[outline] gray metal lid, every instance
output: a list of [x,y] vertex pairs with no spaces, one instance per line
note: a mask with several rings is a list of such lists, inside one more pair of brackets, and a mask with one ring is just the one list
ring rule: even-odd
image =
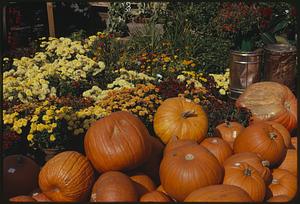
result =
[[273,52],[281,52],[279,53],[286,52],[294,52],[296,51],[296,47],[291,45],[285,44],[268,44],[270,45],[266,45],[264,48],[265,50]]

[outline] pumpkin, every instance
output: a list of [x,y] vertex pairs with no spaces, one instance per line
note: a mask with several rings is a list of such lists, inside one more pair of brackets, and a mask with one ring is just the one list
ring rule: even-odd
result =
[[200,188],[194,191],[190,194],[187,197],[184,201],[187,202],[253,202],[249,195],[244,190],[239,187],[232,185],[221,184],[219,185],[212,185]]
[[90,190],[94,181],[94,170],[89,162],[86,157],[79,153],[74,151],[66,151],[56,155],[47,162],[42,168],[39,175],[39,184],[40,188],[45,195],[50,199],[54,201],[67,201],[71,202],[80,201],[85,201],[90,193]]
[[188,139],[184,139],[180,140],[176,137],[175,136],[170,139],[170,140],[167,144],[164,150],[164,155],[169,152],[172,152],[170,151],[180,147],[193,144],[199,144],[196,141]]
[[225,141],[219,138],[215,137],[210,137],[212,138],[207,138],[203,140],[200,144],[201,145],[207,149],[217,158],[221,165],[223,165],[223,162],[229,157],[233,154],[233,152],[229,144]]
[[253,152],[261,155],[262,158],[269,161],[271,166],[273,166],[279,163],[283,160],[286,153],[286,149],[283,138],[279,131],[271,126],[272,125],[262,122],[258,122],[248,126],[248,127],[243,130],[241,134],[237,137],[234,143],[234,153],[249,152]]
[[271,121],[269,121],[265,122],[271,125],[271,126],[279,131],[282,136],[283,137],[286,148],[289,148],[291,144],[291,136],[289,132],[284,126],[279,123]]
[[160,170],[161,185],[162,185],[167,194],[178,201],[183,201],[187,195],[188,195],[193,191],[201,187],[221,183],[223,178],[223,169],[216,158],[205,148],[201,146],[196,144],[175,148],[165,155],[161,163]]
[[142,174],[138,174],[130,177],[134,182],[137,192],[139,196],[139,197],[143,195],[148,192],[154,191],[156,188],[156,187],[153,181],[146,175]]
[[30,196],[16,196],[11,198],[8,200],[11,202],[35,202],[37,201]]
[[3,163],[3,183],[4,197],[9,198],[20,195],[27,195],[31,192],[38,187],[38,176],[40,171],[40,167],[31,159],[22,155],[11,155],[4,158]]
[[254,202],[262,202],[264,199],[266,191],[266,187],[265,183],[263,179],[255,169],[251,166],[244,162],[238,162],[234,164],[229,166],[225,166],[225,174],[223,182],[223,184],[234,185],[239,187],[246,191]]
[[88,158],[96,169],[100,172],[104,172],[114,170],[125,170],[132,169],[138,166],[148,159],[151,153],[151,141],[149,133],[147,129],[140,119],[128,112],[122,111],[116,112],[93,123],[88,130],[84,139],[84,148]]
[[278,168],[280,169],[284,169],[289,171],[290,172],[294,175],[297,176],[297,150],[292,149],[288,149],[284,160],[280,165]]
[[270,199],[267,200],[267,202],[278,202],[282,203],[283,202],[287,202],[291,200],[292,199],[285,195],[278,195],[280,196],[275,196],[270,198]]
[[140,202],[172,202],[172,201],[168,196],[163,193],[159,191],[151,191],[153,192],[149,192],[145,194],[140,198]]
[[154,116],[154,120],[153,124],[155,132],[166,145],[174,135],[180,139],[191,139],[200,142],[205,138],[208,130],[208,119],[206,114],[201,106],[187,99],[178,97],[166,99],[158,108]]
[[134,183],[126,174],[116,171],[110,171],[105,173],[104,173],[98,178],[93,187],[90,201],[93,202],[133,202],[138,201],[138,195],[135,188]]
[[291,199],[294,198],[297,192],[297,177],[288,171],[283,169],[273,169],[272,175],[273,177],[272,183],[268,186],[267,199],[273,196],[285,195],[291,198]]
[[291,141],[290,148],[292,149],[296,149],[297,151],[297,137],[291,137]]
[[159,185],[157,189],[155,190],[165,193],[163,194],[167,194],[165,190],[163,189],[162,185]]
[[280,84],[276,82],[258,82],[250,85],[239,97],[236,102],[236,106],[239,108],[246,108],[250,110],[253,116],[253,120],[258,120],[256,121],[264,120],[277,122],[281,124],[285,127],[290,131],[297,126],[297,99],[288,87],[284,85]]
[[50,199],[44,194],[40,192],[41,193],[36,192],[38,193],[34,193],[32,196],[32,198],[39,202],[50,202],[53,200]]
[[239,163],[244,162],[248,164],[254,168],[260,175],[264,180],[266,183],[270,182],[271,177],[271,173],[269,168],[268,168],[270,164],[269,161],[263,160],[260,156],[255,153],[249,152],[244,152],[242,153],[238,153],[233,155],[226,160],[225,161],[223,165],[224,165],[224,167],[228,166],[233,165],[236,163]]
[[233,143],[237,136],[241,133],[244,128],[244,126],[237,122],[233,122],[225,121],[225,122],[216,126],[216,132],[215,130],[216,136],[220,137],[224,140],[230,144],[231,148],[233,147]]

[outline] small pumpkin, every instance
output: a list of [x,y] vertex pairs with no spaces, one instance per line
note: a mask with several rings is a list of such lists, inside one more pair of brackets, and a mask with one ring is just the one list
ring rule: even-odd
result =
[[239,187],[246,191],[254,202],[262,202],[264,199],[266,191],[266,187],[265,183],[263,179],[255,169],[251,166],[244,162],[238,162],[234,164],[229,166],[225,166],[225,174],[223,182],[223,184],[234,185]]
[[88,130],[84,139],[84,148],[88,158],[96,169],[100,172],[104,172],[112,170],[127,170],[132,169],[138,166],[148,159],[151,153],[151,141],[149,133],[143,122],[139,118],[128,112],[122,111],[118,112],[115,112],[93,123]]
[[90,201],[93,202],[133,202],[138,201],[138,193],[137,193],[135,188],[134,183],[126,174],[116,171],[111,171],[104,173],[98,178],[93,187]]
[[280,169],[284,169],[287,170],[296,176],[297,176],[297,150],[292,149],[288,149],[284,160],[280,165],[278,168]]
[[151,191],[153,192],[149,192],[145,194],[140,198],[140,202],[172,202],[172,201],[168,196],[163,193],[159,191]]
[[211,153],[205,148],[197,144],[191,144],[193,145],[184,146],[174,149],[165,155],[161,163],[160,170],[161,185],[162,185],[167,194],[178,201],[183,201],[187,195],[188,195],[193,191],[201,187],[217,184],[221,183],[223,178],[223,169],[222,167],[212,153]]
[[167,144],[164,150],[164,155],[172,150],[173,150],[180,147],[193,144],[199,144],[196,141],[188,139],[184,139],[180,140],[176,137],[175,136],[170,139],[170,140]]
[[291,142],[290,149],[296,149],[297,151],[297,137],[291,137]]
[[10,202],[38,202],[30,196],[26,196],[22,195],[24,196],[16,196],[9,199]]
[[233,152],[229,144],[225,141],[220,138],[214,137],[210,137],[212,138],[207,138],[203,140],[200,144],[201,145],[207,149],[217,158],[221,165],[223,165],[223,162],[229,157],[233,154]]
[[184,201],[187,202],[253,202],[253,201],[250,197],[247,192],[244,191],[244,190],[237,186],[231,185],[222,184],[218,185],[212,185],[200,188],[194,191],[190,194],[187,197]]
[[271,126],[279,131],[282,136],[283,137],[286,148],[289,148],[291,144],[291,136],[289,132],[284,126],[279,123],[271,121],[267,121],[265,122],[271,125]]
[[84,201],[87,199],[94,181],[94,170],[89,162],[86,157],[79,153],[74,151],[66,151],[56,155],[47,162],[42,168],[39,175],[39,184],[40,188],[45,195],[50,199],[54,201],[67,202]]
[[155,133],[156,133],[166,145],[170,139],[174,136],[178,137],[180,139],[191,139],[200,142],[205,138],[208,130],[208,119],[206,114],[201,106],[187,99],[178,97],[166,99],[158,108],[154,116],[154,120],[153,124]]
[[149,192],[153,191],[157,188],[156,187],[154,183],[149,176],[148,176],[144,174],[138,174],[130,177],[133,182],[134,180],[134,184],[136,188],[137,192],[139,196],[140,197],[145,194]]
[[4,158],[3,163],[3,183],[4,197],[9,198],[14,197],[20,195],[27,195],[31,192],[38,187],[38,177],[40,170],[40,166],[36,164],[33,160],[25,156],[21,155],[11,155]]
[[245,127],[241,124],[237,122],[224,121],[226,122],[219,124],[216,128],[216,136],[220,137],[224,140],[230,144],[231,148],[233,147],[233,143],[237,136],[241,133],[244,128]]
[[292,199],[285,195],[277,195],[279,196],[275,196],[268,199],[267,202],[279,202],[280,203],[284,202],[288,202]]
[[293,198],[294,198],[297,192],[297,177],[288,171],[283,169],[273,169],[272,175],[273,177],[273,179],[271,183],[268,187],[267,199],[271,197],[282,195],[285,195],[292,199]]
[[234,153],[249,152],[253,152],[261,155],[262,159],[269,161],[271,166],[273,166],[279,163],[283,160],[286,153],[286,149],[283,138],[280,132],[269,124],[262,122],[258,122],[250,125],[242,131],[242,132],[236,139],[234,143]]
[[269,161],[265,160],[263,160],[260,156],[255,153],[251,152],[244,152],[242,153],[238,153],[233,155],[226,160],[225,159],[224,166],[224,167],[228,166],[233,165],[236,163],[239,163],[244,162],[248,164],[254,168],[259,173],[266,183],[270,182],[271,177],[271,173],[269,167],[270,164]]
[[259,82],[250,85],[239,97],[236,102],[236,106],[239,108],[246,108],[250,110],[253,115],[253,120],[260,121],[262,120],[267,121],[272,121],[280,123],[290,131],[297,126],[297,99],[288,87],[279,83],[275,82]]

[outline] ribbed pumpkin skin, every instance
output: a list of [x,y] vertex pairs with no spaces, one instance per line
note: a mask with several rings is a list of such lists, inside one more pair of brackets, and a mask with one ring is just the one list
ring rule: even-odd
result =
[[144,194],[155,190],[156,188],[155,184],[154,183],[149,176],[143,174],[139,174],[137,175],[131,176],[130,179],[134,181],[137,192],[139,196],[145,195]]
[[66,151],[56,155],[45,164],[40,172],[39,177],[39,184],[40,188],[45,195],[50,199],[54,201],[62,201],[60,202],[68,201],[72,202],[79,201],[84,201],[87,199],[94,181],[94,171],[91,164],[89,162],[86,157],[79,153],[74,151]]
[[183,201],[188,202],[253,202],[253,201],[250,197],[244,190],[239,187],[231,185],[221,184],[219,185],[213,185],[197,189],[187,196],[187,198]]
[[267,198],[269,198],[273,196],[285,195],[291,198],[291,199],[294,198],[297,192],[297,177],[288,171],[283,169],[274,169],[272,173],[273,178],[272,182],[268,187],[268,191]]
[[29,196],[15,196],[17,197],[13,197],[8,200],[11,202],[36,202],[36,200]]
[[235,163],[234,165],[228,166],[225,167],[225,174],[223,182],[223,184],[234,185],[239,187],[246,191],[254,202],[262,202],[264,199],[266,191],[266,185],[263,179],[255,169],[246,163],[241,162],[239,163]]
[[40,171],[40,167],[31,159],[22,155],[11,155],[4,158],[3,163],[3,183],[4,189],[3,187],[5,197],[9,198],[20,195],[26,195],[38,187],[38,176]]
[[218,184],[222,182],[224,172],[222,167],[214,156],[208,150],[203,147],[199,145],[194,144],[177,148],[171,151],[165,155],[161,163],[160,170],[161,185],[162,185],[167,194],[178,201],[183,201],[187,195],[198,188],[210,185]]
[[234,143],[234,153],[249,152],[253,152],[259,154],[265,160],[269,160],[271,167],[281,162],[284,158],[285,152],[286,154],[286,149],[283,138],[279,131],[274,128],[270,125],[266,123],[262,122],[257,122],[245,128],[243,132],[237,137]]
[[281,84],[274,82],[261,82],[250,85],[240,96],[236,102],[236,106],[240,108],[246,108],[250,110],[254,116],[253,119],[258,121],[265,120],[277,122],[281,124],[285,127],[290,131],[297,126],[297,100],[293,93],[291,92],[289,88]]
[[135,188],[133,181],[126,175],[123,173],[116,171],[110,171],[101,175],[97,180],[93,187],[91,197],[91,202],[133,202],[138,201],[138,195]]
[[270,199],[267,200],[267,202],[281,202],[279,203],[283,202],[287,202],[291,200],[292,199],[285,195],[278,195],[280,196],[275,196],[270,198]]
[[244,126],[237,122],[225,122],[221,124],[219,124],[216,128],[216,136],[220,137],[224,140],[230,144],[231,148],[233,147],[233,143],[237,136],[241,133],[244,128]]
[[161,139],[166,145],[174,135],[180,139],[191,139],[200,142],[205,138],[208,130],[208,119],[206,114],[201,106],[187,99],[176,97],[167,99],[160,105],[155,114],[153,123],[155,132]]
[[284,126],[279,123],[271,121],[265,121],[269,124],[274,128],[278,130],[282,136],[283,137],[286,148],[289,148],[291,144],[291,136],[289,132]]
[[188,139],[184,139],[180,140],[176,137],[172,137],[168,143],[167,144],[164,150],[164,155],[172,150],[173,150],[180,147],[193,144],[199,144],[196,141]]
[[256,153],[248,152],[245,152],[241,153],[235,154],[228,158],[224,163],[224,167],[234,165],[235,163],[239,163],[244,162],[248,164],[257,170],[258,172],[265,181],[267,183],[270,181],[271,177],[271,172],[269,168],[268,169],[269,163],[269,162],[264,160],[258,155]]
[[151,144],[149,132],[143,123],[134,115],[124,111],[118,111],[120,112],[115,112],[110,115],[99,120],[93,123],[86,133],[84,141],[84,148],[87,156],[95,168],[100,172],[104,172],[114,170],[127,170],[132,169],[144,162],[149,158],[151,151]]
[[288,149],[287,152],[287,153],[284,160],[280,165],[278,168],[280,169],[284,169],[287,170],[293,174],[293,175],[297,176],[297,150],[292,149]]
[[297,151],[297,137],[291,137],[291,142],[290,149],[296,149]]
[[229,157],[233,154],[233,152],[229,144],[225,141],[220,138],[214,137],[210,137],[212,138],[207,138],[203,140],[200,144],[201,145],[207,149],[217,158],[221,165],[223,165],[223,162]]
[[159,191],[154,191],[147,193],[143,195],[140,199],[140,202],[172,202],[172,201],[168,196],[163,193]]

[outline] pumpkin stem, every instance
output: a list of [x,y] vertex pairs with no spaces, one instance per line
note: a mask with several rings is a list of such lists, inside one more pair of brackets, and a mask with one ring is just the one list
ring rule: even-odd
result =
[[278,179],[274,178],[273,177],[272,184],[279,184],[279,183]]
[[196,111],[194,110],[189,110],[184,112],[183,111],[182,116],[185,120],[186,119],[190,117],[197,116]]
[[251,169],[247,168],[244,170],[244,175],[249,176],[251,176]]
[[264,167],[269,167],[270,166],[270,162],[268,160],[264,160],[261,162]]
[[194,155],[192,154],[186,154],[185,156],[185,160],[189,160],[189,161],[194,159]]
[[270,132],[269,135],[272,140],[276,139],[277,138],[277,134],[274,132]]

